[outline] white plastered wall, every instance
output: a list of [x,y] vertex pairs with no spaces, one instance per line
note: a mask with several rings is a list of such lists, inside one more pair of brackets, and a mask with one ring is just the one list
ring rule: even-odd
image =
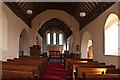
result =
[[94,60],[96,60],[100,62],[105,62],[107,64],[112,64],[116,65],[116,68],[120,68],[119,62],[120,58],[120,57],[114,56],[105,56],[104,53],[104,27],[106,20],[108,17],[110,13],[114,13],[118,15],[119,17],[118,12],[118,3],[116,3],[108,9],[99,16],[94,20],[90,23],[84,28],[80,31],[81,35],[80,37],[82,38],[79,40],[82,40],[83,33],[86,31],[88,31],[90,34],[93,41],[93,49],[94,47],[93,52],[93,56]]
[[[3,40],[2,45],[2,60],[7,60],[8,58],[10,59],[14,58],[18,58],[19,56],[19,38],[20,34],[24,28],[25,30],[26,28],[27,33],[30,34],[30,28],[18,17],[3,3],[2,6],[2,42]],[[31,53],[27,53],[25,54],[29,54]],[[30,51],[25,51],[28,52]],[[29,35],[28,36],[29,38]]]
[[[77,36],[80,36],[79,31],[79,23],[75,20],[76,19],[72,17],[72,16],[61,10],[47,10],[37,15],[32,21],[32,33],[31,38],[34,38],[32,42],[31,40],[31,44],[34,44],[35,39],[34,34],[36,34],[36,33],[42,25],[47,21],[53,18],[56,18],[62,21],[70,27],[73,27],[73,30],[72,30],[74,38],[75,38],[76,44],[79,44],[80,42],[80,38]],[[40,27],[39,26],[40,24]]]
[[[2,60],[2,2],[0,0],[0,60]],[[0,80],[1,78],[1,70],[0,72]],[[0,64],[0,69],[1,67],[1,62]]]

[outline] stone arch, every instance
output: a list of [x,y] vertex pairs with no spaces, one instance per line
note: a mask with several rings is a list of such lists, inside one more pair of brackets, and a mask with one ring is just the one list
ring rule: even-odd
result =
[[29,45],[30,41],[29,43],[29,37],[28,33],[26,29],[23,29],[20,34],[19,39],[19,56],[26,55],[26,56],[30,56],[30,43]]
[[110,13],[107,18],[105,22],[105,24],[104,28],[107,28],[111,26],[112,25],[114,25],[112,24],[119,21],[119,19],[118,15],[114,13]]
[[[93,44],[91,36],[89,32],[85,31],[82,37],[81,46],[81,58],[89,58],[88,49],[88,48],[90,45],[89,41],[91,40],[92,44]],[[93,52],[93,49],[92,50]],[[93,57],[93,54],[92,55]]]
[[56,18],[62,21],[69,26],[69,28],[73,27],[72,31],[75,37],[77,45],[78,44],[79,44],[80,39],[78,39],[79,34],[80,36],[79,31],[79,23],[75,20],[76,19],[67,13],[61,10],[47,10],[37,15],[32,21],[32,28],[35,32],[34,33],[35,35],[37,31],[38,33],[38,31],[42,26],[44,23],[54,18]]

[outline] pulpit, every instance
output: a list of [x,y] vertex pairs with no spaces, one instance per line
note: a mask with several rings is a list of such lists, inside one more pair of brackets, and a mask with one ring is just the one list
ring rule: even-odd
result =
[[39,45],[33,45],[33,47],[30,47],[30,52],[31,56],[41,56],[41,49]]

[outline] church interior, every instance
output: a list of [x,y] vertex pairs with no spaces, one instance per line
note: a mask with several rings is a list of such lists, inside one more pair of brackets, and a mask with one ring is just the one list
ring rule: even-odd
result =
[[120,80],[120,42],[119,44],[120,39],[119,35],[120,29],[120,2],[89,2],[33,2],[29,2],[29,0],[26,0],[26,2],[19,2],[19,0],[15,2],[0,2],[0,69],[1,67],[0,74],[1,72],[0,78],[3,80],[61,80]]

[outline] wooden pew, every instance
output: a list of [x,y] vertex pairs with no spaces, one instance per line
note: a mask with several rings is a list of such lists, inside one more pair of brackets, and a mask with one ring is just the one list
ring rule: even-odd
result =
[[13,79],[18,80],[23,80],[21,79],[28,80],[35,80],[35,76],[34,72],[26,72],[16,71],[6,70],[2,70],[2,80],[15,80]]
[[38,79],[43,78],[43,75],[48,64],[48,58],[34,57],[19,57],[21,58],[10,59],[9,58],[7,62],[2,62],[3,66],[2,65],[3,68],[1,69],[6,70],[14,71],[25,72],[34,72],[34,73],[37,77]]
[[23,66],[28,66],[28,67],[32,66],[30,67],[34,66],[39,68],[39,70],[41,78],[43,77],[44,69],[43,71],[42,64],[39,62],[28,61],[26,60],[27,61],[23,60],[17,60],[13,61],[3,62],[3,64],[15,65],[18,66],[22,65]]
[[[36,65],[34,66],[39,66],[41,73],[40,71],[41,75],[41,79],[42,78],[44,73],[47,66],[48,60],[48,58],[34,57],[21,57],[19,58],[15,58],[14,60],[8,59],[9,64],[20,65],[24,65],[31,66]],[[41,64],[42,62],[42,66]]]
[[[73,59],[66,59],[65,62],[66,60],[65,67],[66,71],[67,70],[71,64],[76,63],[83,63],[94,62],[90,59],[91,60],[87,59],[78,59],[80,60],[76,59],[72,58]],[[94,61],[95,64],[95,62],[98,63],[98,61]]]
[[[74,73],[76,65],[77,63],[77,65],[81,64],[85,65],[83,64],[96,65],[105,65],[105,63],[98,63],[98,61],[93,61],[90,59],[91,60],[87,59],[83,59],[79,60],[75,59],[67,59],[66,63],[67,65],[66,64],[66,69],[70,74],[73,78],[74,77]],[[75,65],[73,68],[74,63]]]
[[106,74],[120,74],[120,69],[107,69]]
[[83,80],[120,80],[120,74],[97,74],[85,73],[82,79]]
[[39,61],[43,64],[43,68],[47,68],[46,67],[48,64],[48,60],[50,59],[46,58],[36,57],[20,57],[19,61],[20,60],[31,60],[29,61],[33,60],[31,61],[35,60],[33,61]]
[[73,65],[75,64],[79,64],[77,65],[82,64],[88,64],[92,65],[90,64],[97,65],[106,65],[103,63],[99,63],[96,61],[71,61],[67,66],[67,71],[71,72],[71,69],[73,72]]
[[15,61],[26,62],[39,63],[43,64],[39,66],[43,67],[42,68],[42,70],[40,71],[45,72],[47,67],[48,63],[43,57],[43,59],[39,59],[38,57],[38,59],[34,59],[28,58],[29,59],[23,58],[21,59],[15,59]]
[[37,75],[37,79],[40,79],[40,72],[38,67],[36,66],[29,66],[23,65],[25,66],[21,65],[15,65],[3,64],[2,66],[2,70],[8,70],[17,71],[30,72],[34,72],[35,74],[36,77]]
[[76,72],[75,77],[76,79],[81,78],[82,80],[83,76],[83,73],[87,73],[86,74],[88,73],[95,74],[101,74],[106,73],[107,69],[111,69],[109,68],[78,68],[80,67],[76,68]]
[[[45,68],[46,68],[46,67],[48,64],[48,58],[35,57],[20,57],[20,59],[14,59],[16,60],[20,60],[18,61],[22,60],[35,62],[41,62],[42,63],[42,67]],[[44,70],[45,70],[45,69],[44,68]]]
[[86,72],[82,73],[82,76],[83,80],[94,80],[92,79],[97,80],[102,80],[100,79],[105,80],[120,80],[120,69],[109,68],[105,71],[107,72],[102,72],[102,74],[97,74],[85,73]]
[[75,73],[76,72],[76,68],[110,68],[114,69],[116,67],[114,65],[110,65],[98,64],[73,64],[73,67],[71,71],[73,79],[75,76],[74,72]]

